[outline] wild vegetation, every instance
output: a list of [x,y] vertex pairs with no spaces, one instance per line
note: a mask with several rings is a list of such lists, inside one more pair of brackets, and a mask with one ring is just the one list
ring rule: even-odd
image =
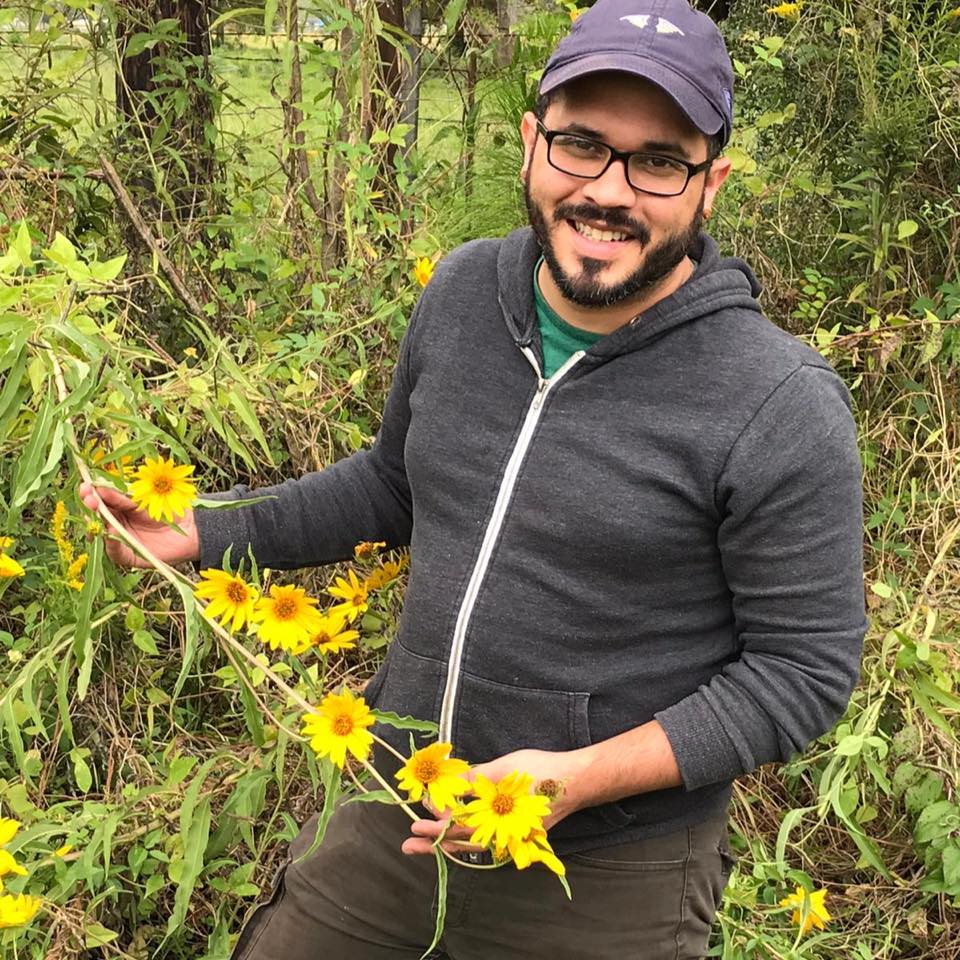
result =
[[[0,895],[42,898],[32,919],[5,905],[0,955],[19,958],[148,957],[222,959],[302,821],[337,791],[338,770],[300,743],[298,697],[316,703],[324,689],[361,690],[390,640],[402,599],[403,574],[379,581],[357,623],[358,643],[337,652],[294,654],[246,637],[231,645],[198,615],[187,573],[114,568],[75,491],[83,475],[115,484],[148,456],[192,464],[200,492],[269,482],[322,467],[371,442],[400,336],[430,264],[465,238],[508,231],[525,220],[519,184],[519,116],[532,102],[539,68],[577,10],[570,4],[532,3],[517,19],[473,1],[398,7],[359,0],[215,7],[204,0],[7,2],[0,11],[0,531],[0,626],[0,819],[0,845],[27,873],[6,870]],[[734,173],[708,226],[727,251],[743,256],[761,276],[767,315],[831,359],[854,396],[864,465],[866,593],[871,620],[859,688],[840,724],[785,767],[763,769],[735,785],[734,844],[738,858],[711,952],[725,958],[955,958],[960,950],[960,276],[960,8],[940,0],[818,0],[770,7],[758,0],[700,2],[720,16],[737,73]],[[347,568],[288,576],[312,596],[323,596]],[[365,556],[348,566],[368,580],[382,560]]]

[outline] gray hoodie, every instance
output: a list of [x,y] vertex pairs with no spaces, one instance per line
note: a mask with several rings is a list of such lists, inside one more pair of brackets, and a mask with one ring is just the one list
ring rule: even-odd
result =
[[[693,253],[698,267],[686,285],[543,380],[531,277],[540,250],[529,228],[504,238],[470,242],[443,260],[412,314],[375,444],[323,470],[269,489],[278,499],[233,511],[197,511],[204,566],[218,566],[228,544],[237,558],[250,546],[263,566],[291,568],[346,559],[361,539],[411,546],[410,576],[399,631],[366,696],[380,708],[437,721],[458,756],[479,763],[519,748],[565,750],[600,741],[656,718],[667,732],[684,785],[580,811],[550,831],[559,854],[671,831],[722,812],[734,778],[768,761],[786,760],[828,729],[842,713],[857,678],[864,629],[860,469],[849,396],[840,379],[818,354],[764,319],[756,302],[758,283],[742,261],[719,258],[715,243],[703,233]],[[407,734],[383,729],[400,749],[407,749]]]

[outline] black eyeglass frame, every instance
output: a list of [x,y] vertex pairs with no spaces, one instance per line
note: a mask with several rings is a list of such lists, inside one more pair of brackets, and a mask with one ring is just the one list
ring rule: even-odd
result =
[[[640,192],[655,196],[666,197],[680,196],[684,193],[692,178],[710,167],[714,158],[710,157],[699,164],[694,164],[676,157],[666,157],[660,154],[637,151],[619,151],[603,141],[587,136],[562,130],[548,130],[541,121],[537,119],[537,130],[543,136],[547,146],[547,160],[550,165],[564,174],[582,179],[594,180],[601,178],[615,161],[622,161],[626,179],[631,188]],[[630,178],[629,159],[634,155],[645,157],[661,157],[671,162],[680,164],[687,169],[687,178],[682,188],[677,192],[664,193],[636,186]],[[608,150],[610,155],[603,169],[593,176],[573,173],[557,165],[551,158],[551,148],[553,140],[560,135],[568,136],[594,144]]]

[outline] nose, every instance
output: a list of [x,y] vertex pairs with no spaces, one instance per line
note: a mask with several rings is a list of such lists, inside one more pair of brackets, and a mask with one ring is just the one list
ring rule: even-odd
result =
[[626,159],[622,158],[616,158],[599,178],[585,182],[582,191],[585,197],[599,206],[610,207],[632,207],[636,199],[636,193],[627,179]]

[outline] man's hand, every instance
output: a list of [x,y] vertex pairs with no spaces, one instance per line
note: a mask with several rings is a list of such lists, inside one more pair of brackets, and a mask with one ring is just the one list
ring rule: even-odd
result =
[[[96,513],[100,513],[100,503],[106,506],[131,536],[140,542],[158,558],[170,564],[199,560],[200,550],[199,537],[195,523],[193,510],[189,508],[176,522],[182,533],[170,526],[150,518],[146,511],[138,509],[130,498],[112,488],[84,483],[80,485],[78,492],[84,505]],[[105,552],[116,565],[127,567],[149,567],[148,563],[136,554],[125,542],[110,534],[110,527],[105,527]]]
[[[520,750],[473,768],[467,776],[471,778],[481,773],[491,780],[498,780],[516,770],[530,774],[538,785],[551,780],[562,784],[562,792],[551,804],[551,812],[543,824],[548,829],[575,811],[643,793],[682,786],[683,781],[672,748],[664,730],[655,719],[608,739],[577,750],[558,752],[535,750]],[[449,821],[447,811],[438,814],[438,820],[418,820],[410,827],[414,836],[404,841],[402,851],[412,854],[432,853],[432,843],[443,831]],[[468,839],[472,832],[460,826],[452,826],[445,836],[451,840]],[[481,848],[443,843],[452,852]]]
[[[487,763],[473,767],[467,775],[468,780],[480,775],[495,782],[517,770],[533,777],[535,789],[541,784],[560,787],[559,793],[551,802],[551,812],[543,823],[547,830],[578,809],[589,804],[583,786],[583,776],[590,760],[584,750],[558,752],[526,749],[510,753]],[[434,842],[448,826],[450,821],[450,811],[438,811],[435,818],[415,821],[411,826],[413,836],[404,841],[401,850],[408,854],[432,854]],[[478,846],[462,843],[471,837],[472,830],[459,825],[453,825],[448,828],[441,846],[451,853],[482,850]]]

